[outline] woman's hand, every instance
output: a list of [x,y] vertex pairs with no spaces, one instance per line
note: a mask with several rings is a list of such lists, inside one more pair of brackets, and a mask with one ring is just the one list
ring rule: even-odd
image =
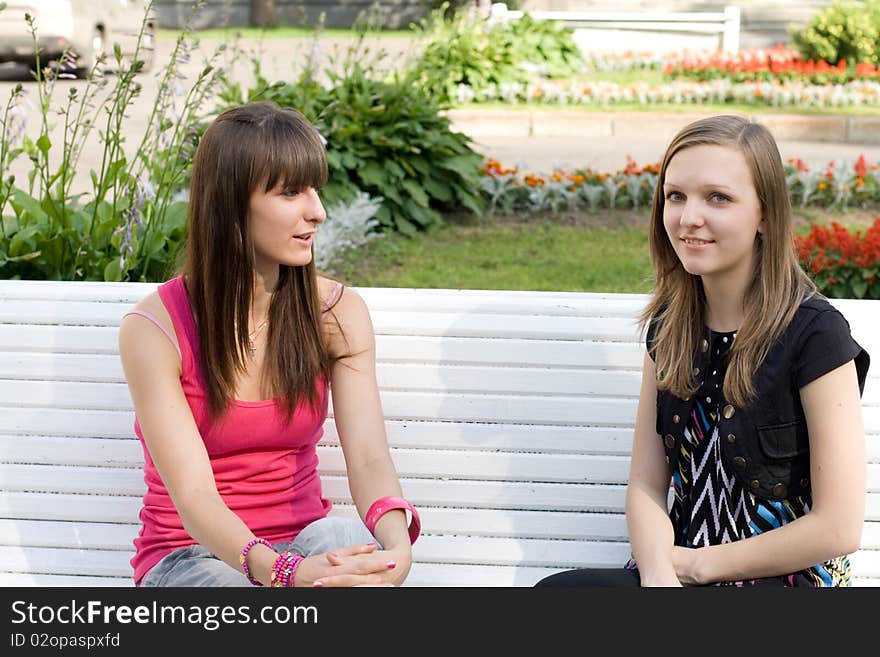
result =
[[320,555],[304,558],[296,570],[294,586],[299,587],[317,587],[396,586],[402,583],[411,568],[411,549],[378,550],[375,543],[353,545]]

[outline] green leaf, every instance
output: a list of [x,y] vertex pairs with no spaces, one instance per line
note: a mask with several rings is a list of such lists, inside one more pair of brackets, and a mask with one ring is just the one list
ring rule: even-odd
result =
[[44,155],[48,153],[51,147],[51,141],[47,135],[43,134],[38,139],[35,144]]
[[425,187],[430,196],[442,202],[450,202],[453,200],[453,196],[452,192],[448,186],[438,181],[432,177],[426,177],[421,182]]
[[[11,203],[19,218],[20,225],[27,225],[33,222],[41,224],[48,223],[48,216],[37,200],[25,192],[17,189],[14,193]],[[27,216],[30,221],[25,221],[22,216],[23,211]]]
[[863,299],[866,295],[868,285],[867,281],[863,280],[856,280],[851,283],[854,298],[859,299]]
[[403,179],[400,184],[409,194],[411,199],[420,206],[425,208],[429,207],[429,199],[427,195],[417,182],[411,179]]
[[414,225],[398,214],[395,218],[395,224],[398,231],[403,234],[410,237],[415,237],[418,233],[418,231]]
[[104,277],[104,281],[111,282],[118,282],[122,280],[122,273],[120,265],[120,259],[114,256],[107,264],[104,269],[103,275]]
[[357,170],[357,172],[361,179],[367,184],[382,189],[386,182],[383,170],[376,162],[368,162]]

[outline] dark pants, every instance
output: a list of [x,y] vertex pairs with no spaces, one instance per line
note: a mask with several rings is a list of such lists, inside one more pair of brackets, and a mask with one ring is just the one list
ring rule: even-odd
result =
[[638,570],[633,570],[621,568],[589,568],[565,571],[548,576],[535,584],[536,587],[622,587],[631,588],[640,586],[640,581]]

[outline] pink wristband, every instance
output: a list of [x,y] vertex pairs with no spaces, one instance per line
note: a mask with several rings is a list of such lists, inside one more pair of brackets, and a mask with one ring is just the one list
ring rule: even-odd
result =
[[411,514],[411,521],[409,527],[409,535],[411,544],[414,544],[420,534],[420,519],[418,513],[413,505],[402,497],[381,497],[372,504],[365,515],[365,524],[370,533],[374,534],[375,526],[382,515],[391,510],[400,509],[405,510],[409,510]]

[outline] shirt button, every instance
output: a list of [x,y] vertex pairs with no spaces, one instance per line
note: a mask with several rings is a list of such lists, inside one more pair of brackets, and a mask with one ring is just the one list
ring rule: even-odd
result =
[[733,467],[737,470],[742,471],[746,469],[747,463],[745,458],[737,456],[733,458],[732,463],[733,461]]
[[805,489],[809,486],[809,479],[807,478],[801,478],[800,483],[801,487]]
[[678,424],[680,421],[680,416],[676,414],[676,415],[673,416],[673,423]]
[[675,440],[673,436],[671,434],[667,434],[664,438],[664,442],[666,446],[669,450],[673,448],[675,444]]
[[693,374],[695,377],[699,375],[700,371],[700,369],[698,368],[694,368],[693,370]]
[[776,497],[781,499],[785,497],[786,491],[786,485],[780,482],[774,485],[771,490],[772,494]]
[[735,413],[735,408],[729,404],[724,407],[723,411],[723,415],[725,419],[731,419]]
[[703,352],[707,352],[709,347],[709,345],[708,341],[704,339],[702,342],[701,348]]
[[759,480],[755,479],[750,481],[750,486],[752,490],[756,490],[760,487],[760,483]]
[[736,438],[734,434],[733,435],[732,433],[727,435],[727,441],[729,444],[733,444],[736,442]]

